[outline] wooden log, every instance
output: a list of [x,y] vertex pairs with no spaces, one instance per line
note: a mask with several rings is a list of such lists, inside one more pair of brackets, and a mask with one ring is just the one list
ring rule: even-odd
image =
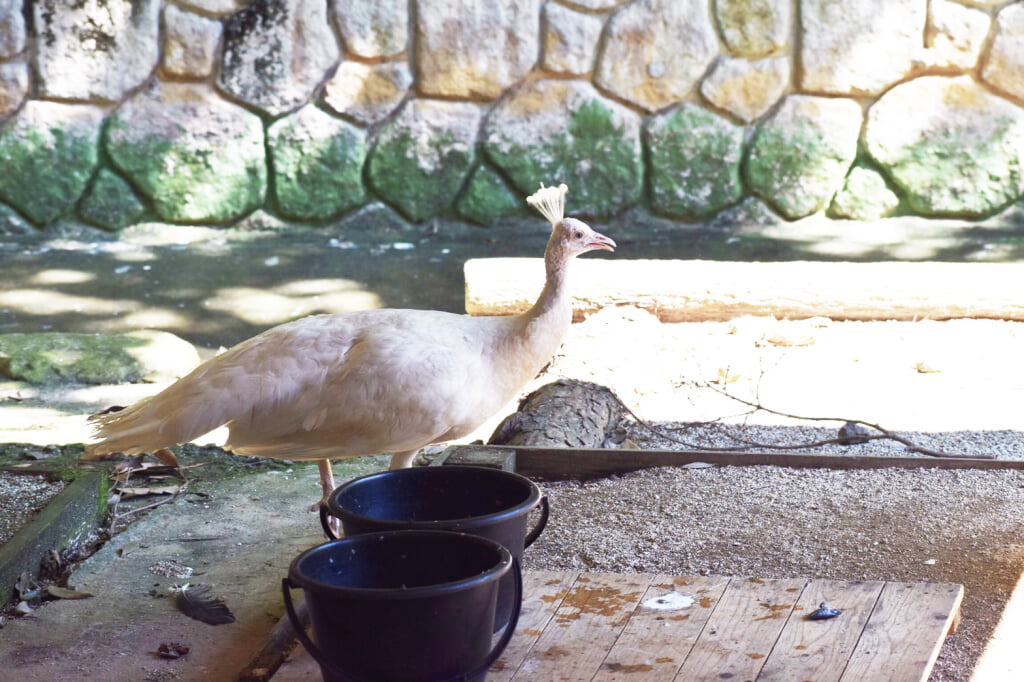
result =
[[452,447],[448,450],[467,450],[462,456],[464,463],[471,463],[474,456],[494,456],[489,450],[512,450],[515,454],[516,472],[528,477],[551,480],[568,479],[585,479],[626,473],[648,468],[675,466],[703,463],[721,466],[773,466],[803,468],[855,469],[901,468],[970,469],[1024,469],[1024,460],[981,459],[972,457],[874,456],[791,453],[762,453],[707,451],[638,450],[493,446],[465,445]]
[[[838,320],[897,320],[970,318],[1024,320],[1024,299],[1018,295],[1019,282],[1024,281],[1024,263],[867,262],[730,262],[714,261],[581,259],[573,265],[574,317],[577,321],[608,305],[632,305],[648,310],[665,322],[728,320],[741,315],[773,315],[777,318],[800,319],[822,316]],[[527,310],[539,294],[545,278],[541,259],[494,258],[469,260],[465,265],[466,311],[472,315],[513,315]]]
[[[294,629],[287,614],[284,614],[271,631],[262,648],[236,677],[235,682],[266,682],[271,679],[287,657],[298,643]],[[296,614],[301,622],[308,627],[310,617],[305,599],[300,599],[295,605]]]
[[521,402],[516,412],[506,417],[499,425],[489,440],[489,444],[556,447],[602,447],[615,438],[625,414],[621,402],[609,388],[594,383],[568,379],[562,379],[544,385],[527,395]]

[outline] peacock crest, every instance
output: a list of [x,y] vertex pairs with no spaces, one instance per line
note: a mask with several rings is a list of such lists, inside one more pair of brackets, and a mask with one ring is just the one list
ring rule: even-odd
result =
[[550,222],[553,227],[562,221],[564,214],[565,198],[568,191],[567,185],[563,183],[558,186],[545,187],[541,182],[540,189],[526,199],[527,203],[535,208]]

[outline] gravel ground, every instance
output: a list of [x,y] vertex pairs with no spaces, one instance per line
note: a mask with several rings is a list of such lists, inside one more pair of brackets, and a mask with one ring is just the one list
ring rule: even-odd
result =
[[55,496],[64,488],[66,484],[47,482],[44,476],[13,474],[0,472],[0,545],[4,544],[22,527],[26,524]]
[[[769,578],[803,577],[961,583],[965,588],[960,629],[946,641],[930,680],[968,680],[1024,567],[1024,472],[926,469],[837,470],[752,467],[664,468],[586,482],[550,482],[543,485],[551,500],[552,518],[542,538],[527,552],[527,568],[745,576]],[[612,309],[578,326],[538,385],[560,375],[607,384],[642,417],[700,447],[749,446],[749,442],[792,444],[834,438],[842,421],[816,422],[754,410],[724,395],[722,391],[779,411],[806,416],[838,416],[881,424],[918,445],[947,452],[1024,459],[1024,445],[1018,419],[1024,372],[1019,350],[1024,325],[993,321],[848,323],[751,321],[663,325],[641,311]],[[909,455],[905,446],[885,439],[852,446],[831,445],[804,452],[858,455]],[[680,449],[684,447],[634,425],[628,436],[643,448]]]

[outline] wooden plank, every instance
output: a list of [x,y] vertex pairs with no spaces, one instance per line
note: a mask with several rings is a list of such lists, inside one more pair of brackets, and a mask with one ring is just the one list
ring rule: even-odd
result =
[[487,673],[487,682],[505,682],[512,679],[514,675],[553,618],[570,588],[578,576],[578,573],[569,571],[530,571],[524,573],[524,594],[522,608],[516,632],[503,653]]
[[859,682],[863,680],[927,680],[946,636],[958,613],[963,596],[962,585],[932,584],[886,583],[841,679],[845,682]]
[[[801,680],[813,680],[817,682],[827,682],[840,680],[885,583],[878,581],[864,581],[848,582],[828,580],[812,580],[805,586],[794,610],[782,631],[758,678],[759,682]],[[822,602],[842,610],[842,615],[828,620],[808,620],[806,615],[817,609]]]
[[774,466],[798,468],[859,469],[901,468],[910,469],[926,468],[947,469],[1024,470],[1024,460],[1007,460],[967,457],[854,456],[798,453],[765,453],[702,451],[634,450],[587,448],[546,448],[519,446],[512,448],[505,446],[458,445],[448,449],[468,454],[461,455],[463,462],[471,461],[474,451],[482,454],[497,449],[514,450],[516,471],[524,476],[549,480],[593,478],[625,473],[653,467],[678,466],[701,462],[724,466]]
[[532,682],[538,680],[589,681],[597,673],[606,653],[616,641],[654,576],[647,574],[603,574],[580,574],[545,630],[521,665],[513,679]]
[[[606,682],[642,679],[646,682],[673,679],[704,627],[729,582],[727,577],[684,577],[660,575],[655,577],[629,622],[607,655],[593,681]],[[669,601],[676,596],[693,598],[693,605],[686,607],[669,609],[644,606],[658,599]]]
[[798,579],[766,581],[754,578],[731,580],[675,679],[686,682],[729,679],[740,680],[754,680],[758,675],[796,604],[806,581]]
[[[574,317],[578,320],[608,305],[633,305],[650,311],[666,322],[726,320],[743,315],[772,315],[780,319],[802,319],[821,315],[839,320],[898,320],[970,318],[1024,320],[1024,301],[1016,294],[1020,280],[1024,280],[1024,263],[874,262],[870,263],[786,261],[778,262],[736,262],[688,260],[634,260],[590,258],[573,264]],[[509,315],[524,312],[536,299],[544,283],[543,261],[538,258],[492,258],[468,260],[464,267],[467,313],[474,315]]]

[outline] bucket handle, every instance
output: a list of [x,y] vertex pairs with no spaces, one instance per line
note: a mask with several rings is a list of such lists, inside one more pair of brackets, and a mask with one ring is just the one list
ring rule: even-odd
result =
[[546,526],[548,521],[549,513],[549,504],[548,497],[545,495],[540,498],[541,515],[535,527],[527,535],[524,542],[524,548],[529,547],[540,535]]
[[[501,637],[482,664],[469,673],[457,676],[442,682],[462,682],[473,679],[487,671],[499,658],[509,643],[517,627],[522,606],[523,590],[523,580],[519,559],[513,559],[513,569],[515,586],[514,609]],[[282,579],[282,592],[287,614],[297,638],[318,664],[329,671],[336,678],[345,682],[364,682],[360,679],[339,671],[333,662],[328,659],[310,639],[296,613],[291,597],[290,590],[295,586],[287,576]]]
[[320,504],[319,511],[320,521],[325,535],[328,540],[336,540],[340,538],[336,535],[330,526],[329,520],[328,520],[330,513],[326,504]]

